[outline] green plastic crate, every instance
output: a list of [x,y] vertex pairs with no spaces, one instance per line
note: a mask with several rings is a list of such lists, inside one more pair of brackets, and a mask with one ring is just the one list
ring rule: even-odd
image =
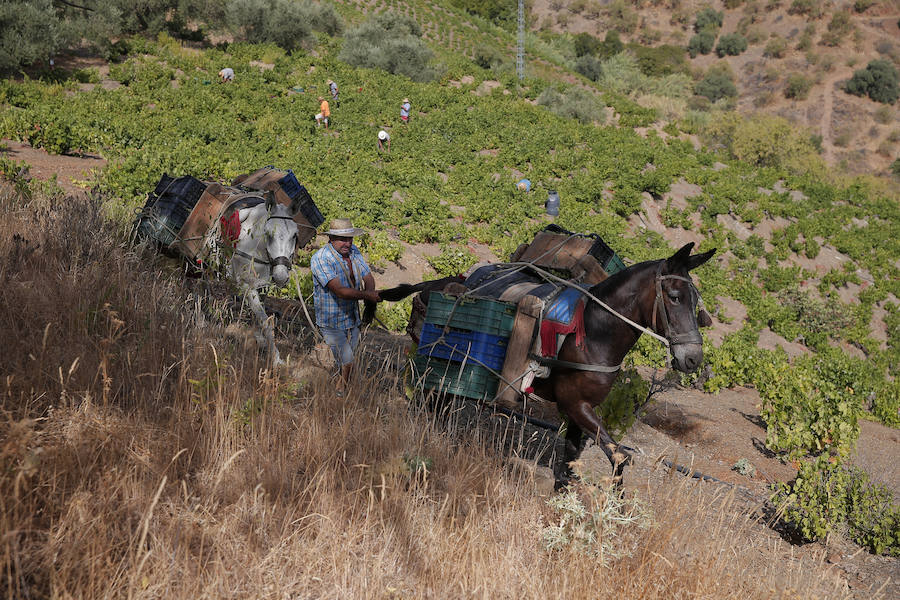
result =
[[426,314],[425,322],[441,326],[446,326],[467,331],[474,331],[504,337],[508,337],[511,333],[516,312],[516,304],[484,298],[478,298],[466,296],[459,297],[438,292],[432,292],[430,296]]
[[447,360],[421,355],[417,355],[414,359],[414,378],[417,387],[475,399],[490,399],[494,397],[498,386],[498,379],[486,368],[476,364],[453,362]]
[[627,268],[623,261],[617,254],[613,254],[609,259],[606,264],[603,265],[603,269],[607,272],[608,275],[611,275]]

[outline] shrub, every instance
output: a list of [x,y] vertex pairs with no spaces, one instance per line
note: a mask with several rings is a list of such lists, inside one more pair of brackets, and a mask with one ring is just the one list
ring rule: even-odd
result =
[[495,68],[503,63],[503,56],[495,47],[482,45],[476,49],[473,61],[483,69],[490,69]]
[[629,45],[629,49],[635,53],[640,70],[646,75],[652,77],[660,77],[676,73],[685,73],[690,71],[683,47],[665,44],[657,47],[650,47],[638,45]]
[[764,50],[763,55],[770,58],[784,58],[787,48],[787,43],[785,39],[779,36],[773,36],[766,45]]
[[877,0],[855,0],[853,6],[854,11],[858,13],[862,13],[875,4]]
[[429,81],[437,74],[427,66],[433,55],[431,51],[421,39],[422,32],[417,23],[408,16],[396,13],[389,12],[377,14],[348,32],[339,56],[340,60],[357,67],[379,68],[391,73],[405,75],[415,81]]
[[738,33],[732,33],[721,36],[716,47],[716,52],[719,57],[723,57],[727,55],[734,56],[739,55],[747,49],[747,41],[745,37]]
[[732,98],[737,96],[737,89],[731,78],[726,74],[719,71],[710,71],[695,87],[695,94],[708,98],[711,102],[715,102],[723,98]]
[[332,5],[315,3],[310,1],[298,2],[290,0],[229,0],[224,8],[224,19],[229,28],[243,40],[253,43],[272,43],[289,51],[299,47],[310,48],[314,46],[316,41],[313,31],[320,31],[333,35],[343,32],[343,23]]
[[817,19],[822,16],[824,10],[823,3],[818,0],[794,0],[788,10],[789,14],[805,15],[815,19]]
[[589,79],[596,82],[602,74],[602,61],[598,58],[592,55],[584,55],[575,60],[575,70]]
[[788,77],[784,93],[785,97],[791,99],[796,99],[805,100],[812,85],[812,81],[800,73],[791,73]]
[[695,21],[694,28],[695,32],[699,33],[703,31],[712,30],[714,31],[719,29],[723,22],[723,13],[716,11],[711,7],[707,7],[698,13]]
[[834,47],[839,46],[844,37],[852,30],[853,26],[848,12],[840,11],[833,14],[832,18],[827,27],[827,31],[823,36],[821,42],[824,45]]
[[814,460],[802,463],[794,481],[789,484],[780,483],[773,499],[777,505],[785,508],[784,517],[806,541],[822,539],[837,527],[846,522],[852,539],[876,554],[900,556],[900,506],[894,503],[891,491],[882,485],[871,484],[866,473],[855,467],[847,468],[832,457],[821,456]]
[[470,267],[477,262],[477,258],[470,250],[445,244],[441,244],[441,254],[434,257],[427,257],[426,259],[433,269],[441,276],[455,276],[463,273]]
[[712,50],[714,46],[716,38],[715,34],[708,31],[703,31],[692,36],[688,44],[687,48],[691,58],[695,58],[699,54],[709,54]]
[[574,87],[567,90],[564,94],[549,86],[537,98],[537,104],[548,107],[554,113],[560,116],[575,119],[583,123],[602,122],[605,116],[603,109],[595,96],[589,91]]
[[[593,35],[583,32],[576,35],[574,41],[574,45],[576,57],[580,57],[586,55],[593,55],[597,53],[603,43]],[[609,35],[611,31],[606,34]]]
[[14,0],[0,4],[0,72],[8,73],[38,61],[45,61],[69,42],[65,25],[57,17],[52,0]]
[[624,50],[624,45],[621,41],[619,34],[616,30],[609,30],[598,50],[598,56],[605,59],[616,55],[620,53]]
[[900,177],[900,158],[894,160],[891,164],[890,169],[892,174],[896,177]]
[[878,59],[870,62],[865,69],[857,70],[845,86],[845,91],[851,94],[861,96],[868,95],[872,100],[892,105],[900,96],[900,87],[898,87],[898,73],[896,69],[888,60]]

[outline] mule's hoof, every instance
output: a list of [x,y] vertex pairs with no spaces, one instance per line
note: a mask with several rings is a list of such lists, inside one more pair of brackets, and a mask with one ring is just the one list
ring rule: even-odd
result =
[[632,454],[624,450],[618,449],[613,455],[613,459],[616,465],[619,467],[631,466],[634,461]]

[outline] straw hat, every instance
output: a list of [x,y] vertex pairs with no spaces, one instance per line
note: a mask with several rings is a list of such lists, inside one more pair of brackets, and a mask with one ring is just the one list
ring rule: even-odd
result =
[[388,133],[384,130],[382,130],[378,132],[378,138],[383,141],[387,139],[388,137]]
[[318,99],[318,101],[322,101],[325,99],[321,96],[319,96]]
[[403,102],[406,103],[410,102],[409,98],[405,98],[404,97]]
[[356,228],[352,225],[351,220],[346,218],[339,218],[331,220],[330,229],[324,233],[327,235],[341,237],[353,237],[361,235],[365,233],[364,229]]

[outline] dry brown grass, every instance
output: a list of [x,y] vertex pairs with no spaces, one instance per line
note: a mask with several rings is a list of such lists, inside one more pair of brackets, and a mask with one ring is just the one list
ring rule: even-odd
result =
[[[540,531],[555,517],[526,475],[513,473],[475,432],[437,426],[427,413],[411,410],[391,383],[397,375],[388,364],[372,375],[361,375],[346,398],[335,398],[326,375],[309,376],[300,390],[287,374],[270,374],[254,354],[226,339],[218,327],[197,328],[179,279],[161,276],[148,258],[128,251],[119,234],[99,220],[95,201],[24,201],[5,190],[0,193],[0,326],[3,358],[0,430],[0,594],[12,598],[748,598],[839,596],[828,576],[792,567],[784,547],[752,543],[753,519],[722,494],[711,495],[681,478],[636,491],[654,501],[653,527],[626,533],[636,553],[607,566],[574,551],[547,552]],[[430,469],[417,471],[409,457],[428,457]]]

